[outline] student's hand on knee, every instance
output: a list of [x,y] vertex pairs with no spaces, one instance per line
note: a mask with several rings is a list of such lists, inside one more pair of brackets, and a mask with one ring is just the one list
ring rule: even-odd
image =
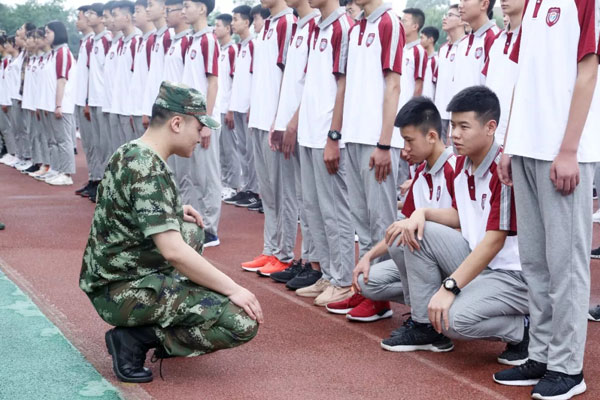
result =
[[370,261],[367,256],[363,256],[359,261],[353,271],[353,275],[352,286],[355,293],[360,293],[361,289],[358,280],[360,275],[362,274],[364,283],[367,284],[368,282],[370,267]]
[[228,297],[232,303],[243,309],[251,318],[259,323],[264,323],[264,319],[262,310],[260,305],[255,295],[243,287],[239,286],[237,290],[232,294]]
[[419,242],[423,237],[424,227],[426,222],[424,213],[418,209],[414,211],[410,218],[406,220],[405,224],[403,226],[400,238],[402,244],[408,247],[411,252],[415,250],[420,250],[420,246]]
[[580,173],[577,158],[577,154],[574,152],[561,152],[556,157],[551,165],[550,174],[550,178],[558,192],[565,196],[573,193],[580,181]]
[[369,163],[369,168],[371,169],[375,168],[375,175],[376,181],[380,183],[384,182],[392,170],[391,156],[389,150],[384,150],[376,148],[371,155]]
[[440,288],[431,299],[428,306],[428,316],[434,328],[438,333],[442,333],[445,330],[449,330],[449,310],[456,296],[444,288]]
[[[387,228],[385,236],[385,241],[388,247],[392,247],[396,241],[397,238],[402,232],[407,220],[400,220],[402,221],[397,221],[393,223]],[[396,246],[400,246],[401,242],[398,242]]]
[[184,205],[183,208],[183,219],[185,222],[189,222],[194,223],[200,227],[204,229],[204,225],[202,217],[199,212],[189,205]]
[[502,154],[500,161],[498,172],[498,175],[501,182],[502,183],[508,186],[512,186],[512,179],[511,162],[511,157],[505,154]]
[[201,138],[201,144],[202,148],[207,149],[209,148],[210,144],[211,136],[212,132],[210,128],[204,126],[202,129],[200,134]]

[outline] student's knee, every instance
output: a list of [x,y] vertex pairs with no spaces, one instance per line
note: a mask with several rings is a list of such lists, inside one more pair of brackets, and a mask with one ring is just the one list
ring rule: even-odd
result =
[[475,314],[466,309],[458,309],[451,307],[449,311],[449,315],[448,317],[450,329],[445,332],[446,336],[456,339],[462,339],[474,337],[472,333],[474,326],[481,320],[475,316]]

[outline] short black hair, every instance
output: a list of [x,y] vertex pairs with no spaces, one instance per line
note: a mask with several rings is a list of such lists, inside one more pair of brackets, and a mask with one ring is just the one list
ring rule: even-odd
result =
[[136,0],[134,4],[134,6],[141,6],[145,8],[148,6],[147,1],[148,0]]
[[252,8],[250,15],[253,19],[256,14],[260,14],[263,19],[265,19],[269,17],[270,15],[270,10],[266,8],[261,7],[260,5],[257,5]]
[[433,39],[433,44],[434,44],[438,41],[440,33],[438,29],[432,26],[428,26],[424,28],[423,28],[421,32],[421,34]]
[[214,10],[215,6],[215,0],[191,0],[191,1],[200,3],[204,4],[207,8],[207,15],[208,15]]
[[487,13],[489,19],[492,19],[494,14],[493,15],[493,10],[496,0],[489,0],[489,3]]
[[96,16],[101,16],[103,12],[104,6],[104,4],[100,3],[94,3],[90,5],[89,11],[92,11],[96,13],[98,15]]
[[240,15],[243,19],[248,20],[250,20],[250,16],[252,9],[250,6],[246,5],[242,5],[235,7],[232,11],[232,13],[236,13]]
[[103,7],[103,12],[108,10],[110,12],[114,6],[114,4],[117,2],[115,1],[108,1]]
[[482,125],[491,120],[500,121],[500,104],[497,95],[487,87],[481,85],[479,86],[474,86],[464,89],[455,95],[447,106],[447,111],[452,113],[461,112],[475,112],[477,118]]
[[89,10],[90,6],[91,5],[83,5],[79,7],[78,6],[77,11],[79,11],[84,13]]
[[165,5],[178,5],[183,3],[183,0],[165,0]]
[[58,46],[63,44],[68,43],[68,36],[66,28],[63,22],[56,20],[48,23],[46,26],[48,29],[54,32],[54,40],[51,46]]
[[26,31],[26,37],[29,38],[31,37],[35,37],[36,29],[34,29],[32,30]]
[[111,8],[111,12],[113,11],[112,10],[118,8],[118,9],[127,11],[129,14],[133,15],[135,12],[135,5],[132,1],[124,0],[122,1],[116,1],[112,8]]
[[164,108],[156,104],[152,106],[150,122],[149,126],[155,127],[159,127],[164,125],[168,121],[172,118],[176,116],[180,116],[183,118],[189,117],[189,116],[171,111]]
[[45,36],[45,29],[43,28],[37,28],[34,32],[34,37],[37,38],[44,38]]
[[10,43],[14,48],[16,45],[15,38],[14,34],[13,36],[8,36],[7,39],[7,43]]
[[232,16],[231,14],[223,13],[224,14],[220,14],[215,18],[218,20],[222,21],[225,26],[230,26],[232,22]]
[[0,46],[4,46],[4,44],[5,44],[7,40],[7,36],[3,34],[0,34]]
[[23,24],[24,27],[26,32],[28,32],[36,29],[36,25],[34,23],[30,22],[27,22]]
[[403,13],[412,15],[413,19],[414,19],[418,26],[418,30],[420,31],[423,27],[425,22],[425,15],[423,11],[421,9],[417,8],[408,8],[404,10],[403,9]]
[[424,135],[431,130],[435,131],[438,135],[440,137],[442,130],[442,122],[440,114],[437,108],[431,99],[421,96],[410,99],[402,108],[401,108],[396,117],[394,125],[399,128],[403,128],[407,126],[413,126],[420,130]]

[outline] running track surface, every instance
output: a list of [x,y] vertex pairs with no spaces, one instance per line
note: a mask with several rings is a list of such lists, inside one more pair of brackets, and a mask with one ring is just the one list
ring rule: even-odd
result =
[[[11,168],[0,164],[0,220],[8,226],[0,234],[0,267],[9,278],[19,286],[93,366],[128,399],[429,399],[437,397],[471,399],[529,399],[530,388],[513,388],[496,385],[491,378],[493,373],[506,367],[496,364],[495,357],[505,348],[502,343],[480,341],[455,343],[455,351],[437,355],[429,352],[391,353],[380,349],[379,341],[400,323],[406,307],[394,304],[394,316],[390,319],[368,324],[350,323],[342,316],[332,315],[270,280],[241,270],[239,264],[257,255],[262,249],[262,215],[223,204],[220,231],[221,246],[205,250],[205,256],[218,267],[257,295],[265,313],[266,321],[253,341],[239,348],[194,358],[168,359],[163,364],[164,382],[159,377],[158,364],[147,363],[154,372],[154,382],[145,385],[123,384],[115,380],[110,359],[104,345],[104,333],[109,327],[98,316],[78,285],[81,260],[94,210],[93,203],[72,194],[88,180],[81,148],[73,187],[52,187],[23,175]],[[600,398],[600,348],[600,323],[589,323],[584,372],[589,391],[581,399]],[[600,303],[600,261],[593,260],[592,265],[592,304]],[[44,392],[45,379],[32,379],[28,383]],[[600,225],[594,224],[594,247],[600,244]],[[11,364],[4,359],[2,369],[10,373]]]

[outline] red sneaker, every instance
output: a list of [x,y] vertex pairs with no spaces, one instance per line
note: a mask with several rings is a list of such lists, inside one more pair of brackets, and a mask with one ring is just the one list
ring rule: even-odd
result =
[[253,260],[248,262],[245,262],[241,264],[242,269],[247,270],[245,271],[255,272],[260,268],[272,261],[277,260],[275,256],[269,255],[260,255]]
[[326,309],[330,312],[336,314],[345,314],[363,302],[366,298],[358,293],[354,293],[350,298],[336,302],[330,303],[326,305]]
[[262,276],[269,276],[273,273],[284,271],[286,269],[292,264],[291,262],[285,263],[274,257],[274,259],[264,266],[258,269],[257,273]]
[[391,310],[389,301],[375,301],[368,299],[366,299],[346,314],[346,318],[353,321],[371,322],[386,318],[390,318],[393,314],[393,311]]

